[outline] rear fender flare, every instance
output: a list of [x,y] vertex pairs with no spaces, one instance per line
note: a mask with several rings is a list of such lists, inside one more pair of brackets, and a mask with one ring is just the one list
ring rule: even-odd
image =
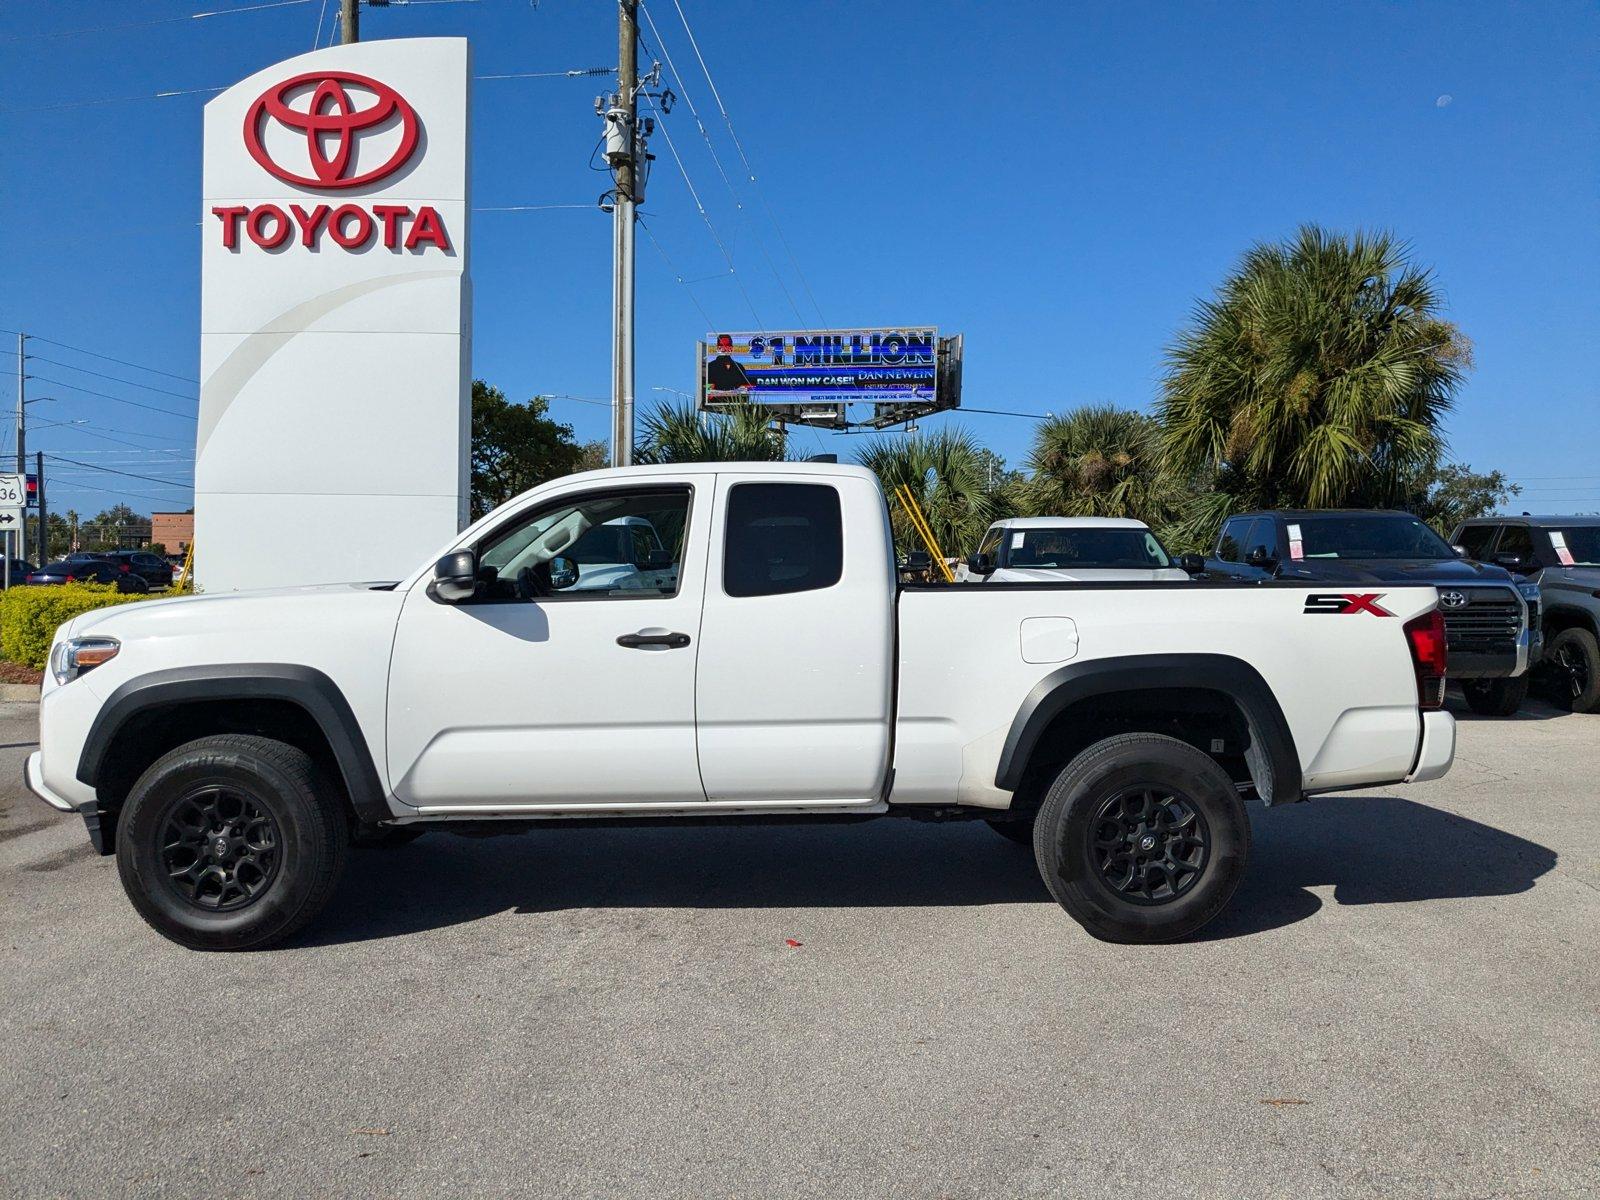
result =
[[1222,692],[1238,705],[1248,729],[1251,744],[1245,756],[1259,795],[1269,805],[1289,803],[1302,799],[1303,777],[1292,734],[1275,695],[1258,671],[1244,660],[1221,654],[1159,654],[1108,658],[1063,666],[1042,678],[1029,693],[1014,718],[1000,756],[995,783],[1002,790],[1016,792],[1041,737],[1052,721],[1070,706],[1092,697],[1183,688]]

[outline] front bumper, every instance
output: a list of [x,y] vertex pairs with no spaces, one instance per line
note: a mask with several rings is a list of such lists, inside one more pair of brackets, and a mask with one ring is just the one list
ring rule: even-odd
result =
[[1410,774],[1405,777],[1405,782],[1422,782],[1440,778],[1447,773],[1453,761],[1456,736],[1456,723],[1452,714],[1442,711],[1430,711],[1421,713],[1422,727],[1418,756]]
[[75,811],[74,805],[49,787],[44,781],[42,762],[42,751],[35,751],[28,756],[24,766],[24,781],[29,790],[36,796],[59,811],[67,812]]
[[1517,636],[1514,647],[1496,651],[1475,651],[1449,650],[1447,674],[1451,680],[1516,677],[1523,675],[1542,653],[1543,639],[1542,631],[1536,632],[1524,628]]

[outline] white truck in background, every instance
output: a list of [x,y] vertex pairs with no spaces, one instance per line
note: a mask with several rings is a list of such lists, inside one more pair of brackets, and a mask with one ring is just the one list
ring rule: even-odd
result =
[[[81,615],[58,631],[41,695],[41,747],[26,763],[28,785],[55,808],[81,813],[96,848],[115,857],[130,901],[157,931],[192,948],[244,949],[272,944],[307,924],[333,893],[350,842],[383,844],[434,828],[613,819],[730,817],[979,819],[1032,848],[1049,891],[1092,935],[1114,941],[1160,941],[1191,935],[1229,903],[1250,854],[1249,796],[1279,806],[1318,792],[1442,776],[1453,758],[1454,720],[1443,711],[1444,641],[1434,588],[1393,587],[1352,594],[1321,584],[1065,583],[899,586],[885,498],[868,470],[828,463],[652,466],[572,475],[534,489],[487,515],[404,580],[150,601]],[[644,573],[586,575],[568,553],[591,529],[643,521],[657,540]]]
[[1186,582],[1204,569],[1203,560],[1198,560],[1194,571],[1186,570],[1179,559],[1171,557],[1146,523],[1129,518],[1039,516],[1006,518],[991,525],[958,576],[958,581],[1011,582]]

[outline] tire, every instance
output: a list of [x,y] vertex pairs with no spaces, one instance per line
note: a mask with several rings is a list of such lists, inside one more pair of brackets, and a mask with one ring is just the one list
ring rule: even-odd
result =
[[349,830],[343,802],[303,750],[257,735],[216,735],[181,745],[152,764],[133,786],[118,819],[117,858],[121,883],[137,911],[158,933],[182,945],[199,950],[257,950],[287,938],[311,921],[331,897],[344,865]]
[[1484,716],[1507,717],[1516,713],[1527,696],[1529,685],[1529,678],[1526,672],[1522,675],[1512,678],[1482,679],[1471,679],[1463,682],[1463,692],[1469,706],[1476,713]]
[[1545,658],[1556,686],[1556,697],[1559,703],[1577,713],[1593,713],[1600,710],[1600,642],[1586,629],[1573,627],[1561,631],[1551,643]]
[[[1047,793],[1035,825],[1035,853],[1042,877],[1053,897],[1090,935],[1110,943],[1149,943],[1171,941],[1192,935],[1228,905],[1246,868],[1251,842],[1249,819],[1233,781],[1208,755],[1172,737],[1142,733],[1114,736],[1088,747],[1061,770]],[[1160,854],[1141,859],[1139,851],[1153,846],[1135,839],[1149,836]]]
[[986,819],[985,823],[997,834],[1014,843],[1030,847],[1033,845],[1035,819],[1030,817],[1021,819]]

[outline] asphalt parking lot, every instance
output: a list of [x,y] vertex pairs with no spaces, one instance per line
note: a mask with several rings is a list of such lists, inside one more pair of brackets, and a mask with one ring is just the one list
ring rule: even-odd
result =
[[1026,1196],[1056,1195],[1473,1197],[1600,1194],[1600,721],[1534,704],[1513,720],[1462,719],[1457,764],[1446,780],[1255,811],[1255,860],[1231,911],[1191,944],[1139,949],[1092,942],[1048,899],[1028,854],[980,826],[881,821],[858,826],[555,830],[488,840],[433,834],[399,850],[359,852],[329,913],[289,947],[248,956],[187,953],[146,929],[122,898],[113,861],[92,854],[77,818],[62,819],[22,791],[19,766],[35,736],[32,706],[7,704],[0,718],[0,1192],[10,1195]]

